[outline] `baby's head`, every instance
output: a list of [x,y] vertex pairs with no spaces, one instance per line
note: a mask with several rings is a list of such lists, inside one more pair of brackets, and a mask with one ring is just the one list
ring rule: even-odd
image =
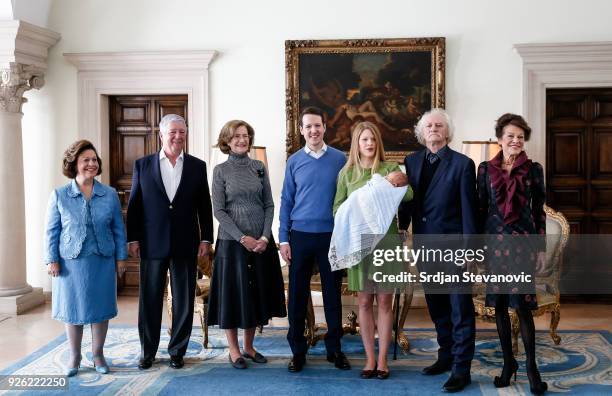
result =
[[396,171],[389,173],[385,178],[395,187],[403,187],[407,185],[409,181],[407,175],[400,171]]

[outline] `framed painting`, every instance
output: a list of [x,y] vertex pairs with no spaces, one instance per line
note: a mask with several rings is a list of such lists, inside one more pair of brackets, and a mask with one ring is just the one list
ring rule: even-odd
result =
[[405,155],[420,148],[414,133],[414,127],[422,114],[432,108],[445,106],[445,37],[432,38],[327,40],[289,40],[285,41],[286,81],[287,157],[301,148],[304,142],[299,130],[299,115],[302,109],[308,106],[320,107],[327,115],[326,143],[347,153],[350,147],[351,129],[356,123],[367,120],[376,124],[381,132],[386,155],[389,160],[402,161]]

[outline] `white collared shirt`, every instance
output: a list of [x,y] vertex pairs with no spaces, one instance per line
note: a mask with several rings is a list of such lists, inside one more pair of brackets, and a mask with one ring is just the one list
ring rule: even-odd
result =
[[312,150],[306,145],[305,145],[304,149],[306,153],[316,159],[319,159],[326,151],[328,146],[324,143],[323,144],[323,145],[319,151],[317,152],[316,152]]
[[184,154],[182,151],[176,161],[175,165],[173,167],[162,148],[159,155],[161,176],[166,193],[170,202],[172,202],[174,198],[180,182],[182,174],[184,158]]

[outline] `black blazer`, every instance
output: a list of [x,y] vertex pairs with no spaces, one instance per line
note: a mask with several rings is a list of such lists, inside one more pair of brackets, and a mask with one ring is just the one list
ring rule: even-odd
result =
[[426,149],[411,154],[404,159],[407,174],[414,193],[413,200],[400,206],[399,217],[400,229],[406,229],[412,221],[412,233],[417,234],[476,234],[476,197],[475,166],[473,161],[468,157],[453,150],[448,147],[444,156],[439,157],[441,161],[427,190],[428,191],[420,191],[419,187]]
[[127,241],[140,241],[140,255],[144,259],[185,258],[196,257],[200,240],[213,241],[212,211],[205,162],[195,157],[185,154],[181,179],[175,196],[172,202],[169,201],[162,180],[158,153],[135,160],[133,173],[132,188],[127,210]]

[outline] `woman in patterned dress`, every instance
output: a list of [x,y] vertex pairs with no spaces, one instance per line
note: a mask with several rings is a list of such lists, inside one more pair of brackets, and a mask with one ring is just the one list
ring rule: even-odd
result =
[[[490,161],[481,163],[478,169],[477,182],[479,205],[479,218],[482,233],[493,236],[491,245],[488,249],[488,265],[491,272],[500,275],[527,273],[533,277],[535,271],[544,265],[546,257],[545,248],[546,218],[544,210],[545,192],[543,169],[539,163],[529,160],[524,150],[524,144],[530,137],[531,129],[521,116],[507,113],[501,116],[496,122],[495,133],[502,150]],[[499,283],[487,285],[486,305],[495,307],[496,322],[503,354],[504,364],[501,376],[494,378],[494,385],[499,388],[509,386],[511,377],[518,369],[518,364],[513,356],[511,336],[511,325],[508,312],[509,307],[515,309],[519,318],[521,334],[526,352],[526,369],[532,393],[541,394],[547,390],[547,384],[541,380],[536,362],[535,349],[535,330],[532,311],[538,307],[533,283],[527,288],[518,284]]]

